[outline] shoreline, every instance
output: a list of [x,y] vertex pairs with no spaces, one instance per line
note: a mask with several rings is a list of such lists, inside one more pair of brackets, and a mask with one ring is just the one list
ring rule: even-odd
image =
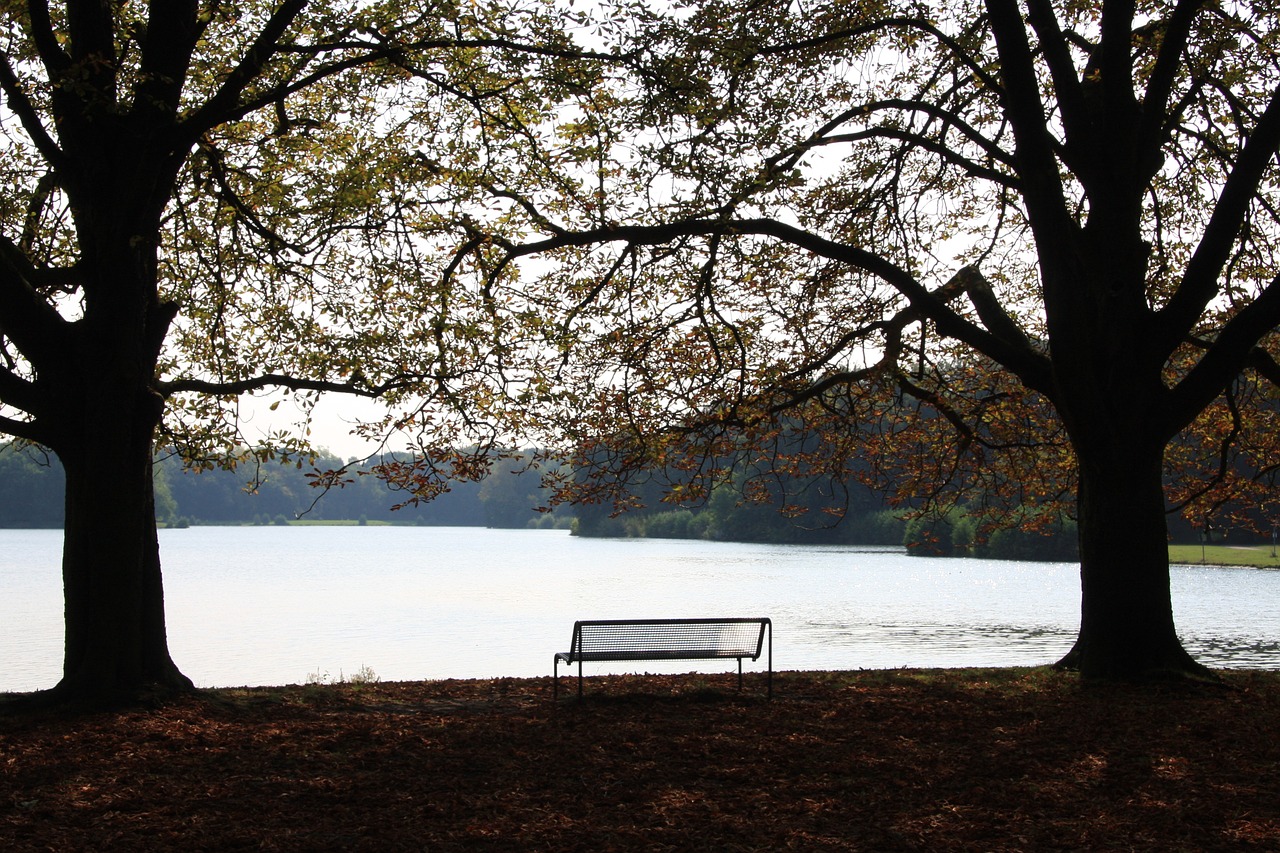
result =
[[[1229,568],[1269,568],[1280,569],[1280,548],[1274,557],[1270,544],[1193,544],[1171,543],[1168,548],[1170,565],[1187,566],[1217,566]],[[275,522],[268,524],[248,522],[199,523],[182,526],[158,524],[158,530],[181,530],[203,527],[218,528],[291,527],[327,527],[456,528],[460,525],[439,525],[371,519],[291,519],[282,524]],[[536,528],[492,528],[485,525],[463,525],[464,529],[563,530],[564,526],[549,525]],[[0,530],[41,530],[58,531],[60,527],[8,527]],[[1009,562],[1048,563],[1074,562],[1057,560],[1015,560]],[[972,559],[966,556],[952,556],[944,557],[922,556],[921,559]],[[713,541],[731,543],[744,540],[714,540],[688,539],[697,542]],[[876,546],[864,547],[897,549],[903,546]],[[847,547],[863,547],[850,542]],[[802,543],[771,543],[776,544],[806,544]]]

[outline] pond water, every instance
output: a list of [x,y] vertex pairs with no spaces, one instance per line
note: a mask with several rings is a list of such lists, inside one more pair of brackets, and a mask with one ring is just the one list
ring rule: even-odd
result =
[[[567,648],[574,619],[685,616],[769,616],[773,621],[775,670],[1034,665],[1053,662],[1070,648],[1079,624],[1078,565],[910,557],[895,549],[722,543],[681,540],[578,539],[565,532],[416,527],[201,527],[161,532],[171,653],[181,669],[201,687],[298,683],[317,678],[339,679],[366,667],[385,680],[548,675],[554,653]],[[1280,570],[1179,566],[1172,570],[1174,606],[1181,637],[1194,656],[1210,666],[1280,669]],[[26,691],[52,686],[60,675],[63,629],[59,568],[61,531],[0,530],[0,691]],[[736,666],[705,662],[664,665],[644,663],[587,666],[585,672],[717,670]]]

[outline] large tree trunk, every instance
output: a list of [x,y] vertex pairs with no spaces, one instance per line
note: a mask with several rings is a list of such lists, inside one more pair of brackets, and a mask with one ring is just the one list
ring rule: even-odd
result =
[[[152,477],[153,441],[164,410],[164,400],[153,388],[159,341],[170,312],[146,298],[147,288],[131,288],[144,294],[134,301],[121,298],[100,316],[87,315],[74,329],[55,379],[58,390],[50,445],[63,463],[66,479],[63,567],[66,635],[63,678],[50,694],[56,699],[92,703],[126,702],[154,692],[191,689],[192,683],[173,665],[168,648]],[[135,281],[124,277],[116,282],[116,293],[128,293]]]
[[156,690],[191,689],[192,683],[175,667],[168,650],[159,550],[154,511],[151,450],[154,426],[149,413],[116,409],[85,428],[80,446],[60,454],[67,476],[63,564],[66,639],[63,678],[52,693],[60,699],[97,702],[125,701]]
[[1207,672],[1184,649],[1176,633],[1170,593],[1167,532],[1162,483],[1162,444],[1155,440],[1109,448],[1108,453],[1092,453],[1086,448],[1080,449],[1079,524],[1082,594],[1081,627],[1075,647],[1058,665],[1079,670],[1087,678],[1136,680]]
[[1142,186],[1128,183],[1128,174],[1097,180],[1085,230],[1037,233],[1055,383],[1047,390],[1068,432],[1078,465],[1078,520],[1082,592],[1080,632],[1075,646],[1059,665],[1078,669],[1086,678],[1131,680],[1206,673],[1184,650],[1176,632],[1170,592],[1163,472],[1164,452],[1170,436],[1167,410],[1169,393],[1164,376],[1168,354],[1159,347],[1146,290],[1146,272],[1150,249],[1139,229]]

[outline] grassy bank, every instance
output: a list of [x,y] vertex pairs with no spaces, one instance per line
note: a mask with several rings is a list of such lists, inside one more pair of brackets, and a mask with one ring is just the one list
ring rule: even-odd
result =
[[1228,687],[1093,687],[1049,670],[1001,670],[778,674],[773,701],[764,700],[762,676],[750,675],[744,693],[733,690],[733,675],[591,678],[586,700],[551,703],[549,679],[338,685],[209,691],[157,709],[77,716],[0,715],[0,848],[16,851],[58,849],[557,851],[825,851],[1270,850],[1280,848],[1280,674],[1226,672]]
[[1197,565],[1202,563],[1214,565],[1280,568],[1280,558],[1272,557],[1272,547],[1268,545],[1235,546],[1221,545],[1202,545],[1170,545],[1169,550],[1171,563]]

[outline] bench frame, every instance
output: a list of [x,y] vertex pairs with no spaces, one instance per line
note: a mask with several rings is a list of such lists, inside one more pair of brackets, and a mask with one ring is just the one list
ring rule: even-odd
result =
[[[558,663],[578,663],[578,697],[583,696],[583,662],[637,661],[644,660],[661,661],[703,659],[737,659],[739,690],[743,684],[742,660],[746,658],[756,661],[767,651],[768,681],[768,697],[772,698],[772,623],[768,617],[732,617],[728,618],[692,618],[581,620],[575,622],[569,651],[557,653],[553,661],[554,698],[558,699],[559,678]],[[660,631],[668,641],[660,647],[646,647],[641,641],[633,645],[610,643],[606,649],[592,649],[589,638],[584,649],[583,627],[607,629],[613,638],[625,637],[629,629],[636,629],[637,639],[642,639],[646,631]],[[741,643],[727,647],[708,647],[707,642],[695,643],[708,629],[718,625],[738,626],[754,623],[759,628],[754,640],[754,650]],[[690,641],[687,645],[678,645],[681,633],[687,633]]]

